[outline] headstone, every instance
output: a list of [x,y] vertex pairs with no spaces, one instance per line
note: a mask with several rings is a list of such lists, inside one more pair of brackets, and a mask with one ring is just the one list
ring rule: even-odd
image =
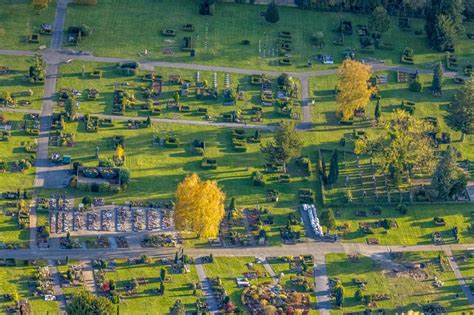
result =
[[217,74],[215,71],[213,74],[213,85],[214,89],[217,89],[218,85],[217,78]]

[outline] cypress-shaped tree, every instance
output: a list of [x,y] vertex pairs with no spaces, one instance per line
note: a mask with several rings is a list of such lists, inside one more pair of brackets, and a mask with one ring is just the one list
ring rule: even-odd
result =
[[265,13],[265,18],[267,22],[274,23],[278,22],[280,18],[279,15],[279,11],[278,7],[275,2],[276,1],[272,1],[269,5]]
[[374,114],[375,118],[375,119],[378,125],[381,115],[380,105],[380,101],[378,98],[376,105]]
[[335,149],[330,162],[330,166],[328,178],[328,184],[332,185],[336,183],[338,178],[339,173],[338,164],[338,153],[337,149]]
[[164,295],[165,290],[165,286],[162,280],[160,283],[160,287],[159,291],[160,289],[160,294],[163,295]]
[[435,92],[439,93],[442,91],[443,79],[443,73],[442,64],[440,63],[438,63],[435,68],[434,70],[431,89]]

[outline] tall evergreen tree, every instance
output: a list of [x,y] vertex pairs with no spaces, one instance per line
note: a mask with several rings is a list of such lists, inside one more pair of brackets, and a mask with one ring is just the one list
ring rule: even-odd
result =
[[447,199],[465,190],[469,176],[458,166],[456,150],[449,146],[446,151],[443,152],[443,156],[439,161],[432,178],[432,187],[434,191],[436,191],[438,198],[443,199]]
[[464,142],[466,134],[470,134],[474,133],[474,79],[468,80],[455,96],[453,101],[448,108],[448,114],[446,117],[446,121],[449,127],[451,127],[453,130],[461,132],[461,141]]
[[443,71],[441,62],[436,65],[436,66],[433,73],[433,76],[431,89],[435,92],[439,93],[442,91],[443,79]]
[[447,51],[454,47],[455,43],[455,40],[457,36],[457,32],[456,27],[452,19],[448,15],[441,14],[436,17],[436,22],[435,27],[436,37],[435,48],[439,51]]
[[320,218],[321,225],[325,226],[327,228],[327,232],[329,235],[330,230],[334,230],[336,227],[336,219],[333,211],[332,208],[329,208],[321,213]]
[[382,6],[377,6],[373,11],[369,19],[368,23],[368,27],[370,31],[376,34],[380,34],[384,33],[388,31],[390,27],[390,19],[388,15],[387,10]]
[[275,2],[276,1],[272,1],[269,5],[265,13],[265,18],[267,22],[274,23],[278,22],[280,18],[279,15],[279,11],[278,7]]
[[381,116],[380,101],[378,98],[376,105],[374,114],[377,125],[378,124]]
[[[463,11],[464,9],[463,0],[432,0],[428,6],[425,14],[426,20],[426,24],[425,29],[427,33],[427,36],[431,44],[439,50],[444,50],[443,45],[440,45],[440,41],[443,42],[447,40],[442,37],[451,37],[456,36],[463,32],[462,17]],[[454,31],[454,34],[450,32],[451,26],[447,27],[451,24]],[[443,14],[444,18],[440,18]],[[445,33],[448,30],[449,34]]]
[[339,172],[338,157],[338,153],[337,149],[335,149],[332,156],[330,163],[330,166],[328,178],[328,184],[332,185],[336,183],[338,178]]

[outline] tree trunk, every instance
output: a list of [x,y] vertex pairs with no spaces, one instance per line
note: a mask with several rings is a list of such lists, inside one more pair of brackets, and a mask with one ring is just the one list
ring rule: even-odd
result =
[[465,134],[466,133],[462,132],[461,137],[461,142],[464,143],[465,139]]

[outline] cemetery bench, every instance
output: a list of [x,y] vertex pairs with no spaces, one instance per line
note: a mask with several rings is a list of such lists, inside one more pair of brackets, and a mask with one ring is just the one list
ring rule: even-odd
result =
[[291,66],[292,63],[291,62],[289,58],[283,58],[278,60],[279,65],[286,66]]
[[176,35],[176,31],[172,29],[163,29],[162,32],[161,32],[163,36],[170,37],[175,37]]
[[35,33],[31,34],[28,38],[28,42],[31,43],[39,43],[40,35],[41,34]]
[[185,24],[182,26],[182,30],[188,32],[193,32],[195,29],[193,25],[194,24]]
[[194,49],[193,44],[192,37],[185,37],[183,38],[182,51],[190,51]]

